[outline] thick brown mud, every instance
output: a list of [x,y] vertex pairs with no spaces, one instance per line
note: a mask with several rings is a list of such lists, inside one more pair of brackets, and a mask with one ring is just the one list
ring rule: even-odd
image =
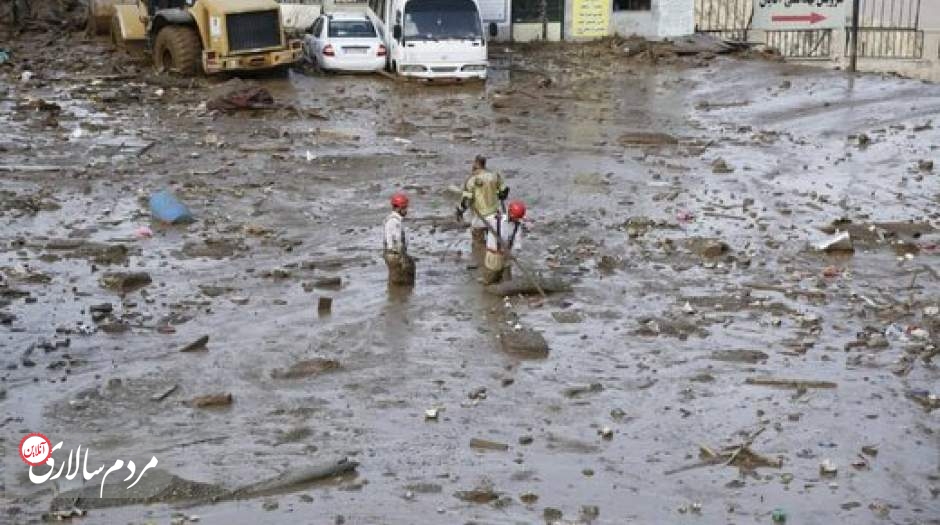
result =
[[[169,522],[178,511],[211,523],[770,523],[773,509],[785,510],[789,523],[940,523],[940,429],[930,394],[940,394],[934,349],[938,343],[938,175],[925,164],[936,156],[940,87],[915,81],[803,69],[749,57],[643,55],[630,57],[607,45],[492,48],[494,71],[486,85],[425,86],[359,76],[256,77],[282,108],[217,114],[204,107],[214,80],[160,79],[129,58],[76,36],[14,39],[11,63],[0,67],[0,340],[2,364],[3,519],[18,523],[37,522],[58,493],[81,486],[80,479],[33,484],[15,450],[26,432],[41,432],[68,449],[90,448],[89,468],[156,457],[163,472],[230,491],[327,458],[346,455],[359,463],[358,475],[262,498],[191,505],[178,501],[89,510],[88,523]],[[538,273],[572,284],[568,292],[503,298],[486,292],[469,265],[469,233],[453,224],[454,185],[460,185],[477,153],[484,153],[531,212],[521,258]],[[410,239],[419,277],[412,291],[388,289],[380,249],[388,196],[400,188],[411,194]],[[165,186],[174,190],[196,216],[193,225],[152,224],[145,198]],[[535,358],[507,350],[502,334],[516,326],[539,333],[549,349]],[[836,229],[851,231],[854,253],[815,250]],[[231,393],[226,402],[202,407],[193,399]],[[333,299],[329,315],[317,311],[322,297]],[[208,334],[198,351],[179,350]]]

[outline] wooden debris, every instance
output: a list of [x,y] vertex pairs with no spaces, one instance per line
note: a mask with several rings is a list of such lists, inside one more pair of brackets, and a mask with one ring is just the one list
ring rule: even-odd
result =
[[332,297],[320,297],[318,300],[318,315],[322,317],[330,314],[332,306]]
[[767,377],[753,377],[746,379],[745,384],[763,386],[774,386],[798,389],[819,388],[837,388],[837,383],[827,381],[807,380],[783,379]]
[[209,340],[209,335],[204,335],[198,339],[188,344],[179,350],[182,352],[190,352],[201,351],[206,350],[206,346]]
[[151,396],[151,401],[158,402],[163,400],[173,393],[178,389],[178,384],[174,384],[169,387]]
[[5,172],[55,172],[62,171],[65,167],[52,165],[0,165],[0,171]]
[[472,448],[484,450],[505,451],[509,449],[509,445],[505,444],[478,438],[472,438],[470,441],[470,447]]
[[233,396],[229,393],[222,393],[218,394],[213,394],[195,397],[190,401],[190,405],[195,408],[207,408],[222,407],[231,405],[233,401]]
[[699,448],[701,461],[693,464],[666,471],[667,476],[700,467],[722,464],[726,466],[735,466],[742,470],[751,471],[761,467],[782,468],[782,460],[769,458],[753,451],[750,447],[753,442],[766,428],[762,428],[752,434],[741,444],[723,447],[720,452],[706,445],[699,444]]

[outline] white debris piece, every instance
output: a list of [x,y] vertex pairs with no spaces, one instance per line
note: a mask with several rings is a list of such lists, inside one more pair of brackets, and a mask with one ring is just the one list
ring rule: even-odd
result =
[[818,251],[834,252],[845,251],[854,251],[854,246],[850,234],[847,232],[837,232],[835,235],[816,244],[815,247]]

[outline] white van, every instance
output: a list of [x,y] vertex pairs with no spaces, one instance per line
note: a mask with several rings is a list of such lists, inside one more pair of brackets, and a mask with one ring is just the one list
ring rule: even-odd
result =
[[[369,0],[370,7],[378,21],[382,23],[388,51],[388,66],[390,71],[403,76],[429,80],[451,80],[486,79],[488,63],[486,38],[483,33],[482,22],[476,0]],[[495,24],[491,24],[490,33],[495,33]]]

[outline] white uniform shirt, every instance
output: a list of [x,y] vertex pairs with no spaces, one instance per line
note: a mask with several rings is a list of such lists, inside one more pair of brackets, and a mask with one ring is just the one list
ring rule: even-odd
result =
[[522,224],[509,221],[505,215],[501,216],[501,219],[497,225],[497,215],[493,215],[487,218],[487,222],[491,229],[487,228],[486,247],[487,251],[496,253],[499,247],[496,236],[494,234],[494,230],[499,232],[504,247],[510,247],[514,250],[519,248],[521,244],[522,230]]
[[406,246],[402,221],[403,217],[396,211],[392,211],[386,218],[384,222],[384,231],[383,246],[385,250],[401,253],[406,253]]

